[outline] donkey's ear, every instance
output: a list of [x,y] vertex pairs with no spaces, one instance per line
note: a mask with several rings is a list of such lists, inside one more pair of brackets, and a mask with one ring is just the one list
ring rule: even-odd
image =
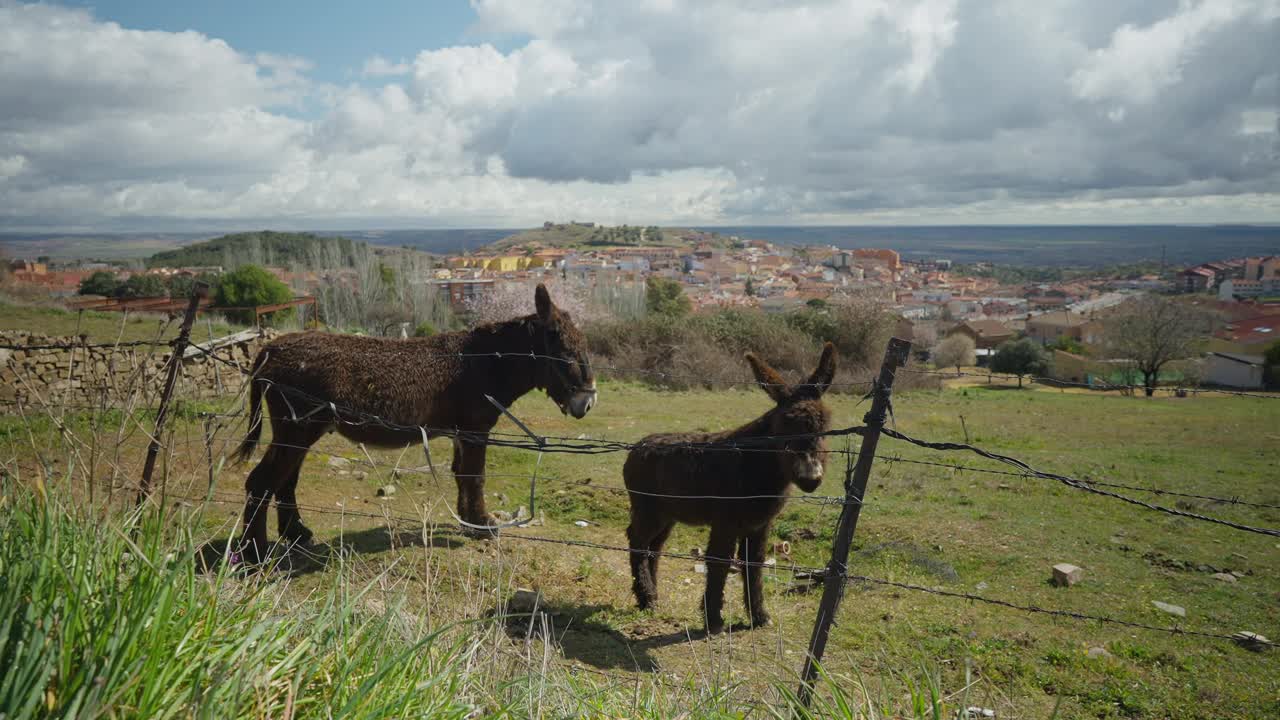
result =
[[835,372],[835,348],[831,342],[827,342],[824,347],[822,355],[816,368],[807,383],[815,387],[819,394],[826,392],[832,382]]
[[776,402],[780,403],[784,401],[788,395],[788,388],[784,380],[776,371],[751,352],[746,352],[745,357],[751,366],[758,383],[760,383],[764,391]]
[[539,283],[536,288],[535,293],[535,301],[536,311],[539,318],[545,322],[550,320],[554,306],[545,284]]

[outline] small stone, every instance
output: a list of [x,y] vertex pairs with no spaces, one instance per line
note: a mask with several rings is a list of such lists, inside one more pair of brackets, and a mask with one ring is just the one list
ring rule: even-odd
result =
[[1210,577],[1223,582],[1232,583],[1236,583],[1238,580],[1234,574],[1228,573],[1215,573]]
[[352,477],[357,480],[363,481],[368,479],[368,472],[360,470],[362,471],[356,471],[352,473]]
[[1064,587],[1068,587],[1080,582],[1083,578],[1083,570],[1076,566],[1066,563],[1061,563],[1053,566],[1053,580],[1054,584]]
[[775,557],[770,557],[764,561],[763,565],[767,567],[773,567],[777,565],[777,561]]
[[974,706],[970,706],[964,710],[963,717],[967,720],[973,720],[987,718],[996,718],[995,710]]
[[385,485],[377,489],[377,496],[382,497],[389,497],[395,495],[397,490],[396,486],[392,485]]
[[338,456],[331,456],[328,461],[328,467],[339,468],[348,466],[350,461],[345,458]]
[[1186,617],[1186,611],[1183,607],[1166,603],[1159,601],[1152,601],[1153,605],[1158,609],[1169,614],[1179,617]]
[[989,584],[985,581],[981,581],[975,585],[975,590],[981,591],[985,590],[989,588]]
[[541,605],[541,597],[540,592],[525,588],[517,588],[507,603],[507,612],[521,614],[533,612],[537,606]]
[[1087,652],[1087,657],[1093,659],[1111,657],[1111,655],[1104,647],[1091,647]]
[[582,520],[578,520],[573,523],[578,527],[584,528],[589,526],[589,522]]
[[699,562],[696,562],[693,567],[695,573],[702,574],[706,574],[706,567],[705,563]]
[[1238,579],[1245,577],[1246,573],[1245,572],[1233,570],[1229,573]]
[[997,486],[999,490],[1007,490],[1011,489],[1011,485],[1002,483]]
[[1232,635],[1233,640],[1242,646],[1255,651],[1262,651],[1270,648],[1270,642],[1266,637],[1250,631],[1240,631]]

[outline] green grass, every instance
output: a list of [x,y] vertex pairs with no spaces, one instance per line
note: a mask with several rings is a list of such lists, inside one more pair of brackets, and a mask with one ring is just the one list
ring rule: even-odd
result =
[[[435,625],[405,609],[406,588],[387,583],[391,567],[359,585],[341,561],[315,591],[295,594],[290,582],[233,572],[206,548],[198,547],[189,531],[177,529],[197,519],[186,515],[164,522],[156,512],[134,513],[106,521],[50,500],[41,485],[6,488],[0,498],[6,513],[0,523],[0,702],[0,718],[137,717],[445,718],[606,717],[669,718],[686,711],[698,717],[742,717],[743,708],[757,706],[757,713],[789,718],[798,707],[790,690],[779,686],[768,706],[733,690],[684,683],[619,683],[609,676],[571,671],[550,660],[546,637],[516,645],[501,634],[503,619]],[[822,717],[879,718],[869,695],[850,695],[864,687],[829,678],[814,710]],[[928,675],[922,683],[906,687],[917,718],[942,705]],[[507,622],[524,625],[527,617],[511,616]],[[479,592],[486,580],[481,574],[473,579]]]
[[[147,313],[129,313],[127,317],[122,313],[86,311],[82,313],[54,307],[46,307],[0,302],[0,331],[27,331],[55,337],[73,337],[84,333],[91,342],[102,343],[155,340],[159,335],[163,340],[177,336],[179,321],[169,321],[162,315]],[[212,319],[212,333],[214,337],[220,337],[244,328],[226,324],[222,319]],[[206,341],[210,334],[210,323],[201,317],[193,330],[193,340]]]
[[[310,557],[294,551],[267,580],[276,602],[301,608],[342,586],[387,592],[426,631],[477,623],[497,609],[512,587],[540,589],[549,637],[546,653],[575,683],[603,672],[635,678],[642,691],[601,678],[601,695],[574,683],[550,688],[566,715],[593,714],[572,703],[599,696],[610,714],[630,716],[633,694],[660,704],[690,700],[669,685],[725,690],[727,696],[700,706],[699,714],[738,710],[749,698],[784,702],[779,688],[793,688],[818,602],[781,571],[765,583],[773,627],[701,640],[699,600],[704,577],[686,560],[664,560],[657,611],[635,610],[626,556],[596,549],[521,542],[522,534],[625,545],[626,498],[601,486],[620,486],[623,455],[545,455],[539,469],[538,505],[546,525],[507,531],[500,541],[467,540],[452,529],[453,482],[416,472],[393,480],[390,468],[422,465],[421,449],[370,452],[381,467],[330,467],[331,454],[361,459],[364,453],[339,436],[327,436],[304,464],[299,494],[305,520],[320,540]],[[1150,605],[1155,599],[1186,607],[1185,628],[1229,633],[1244,629],[1279,638],[1280,547],[1274,539],[1154,513],[1042,480],[984,474],[881,460],[876,463],[855,540],[853,573],[1163,626],[1175,621]],[[835,682],[821,693],[826,703],[852,698],[854,714],[928,716],[939,706],[950,716],[964,704],[993,708],[1011,717],[1133,717],[1241,718],[1275,716],[1280,710],[1280,658],[1222,642],[1047,617],[875,585],[854,585],[845,597],[826,657]],[[1280,504],[1280,402],[1229,397],[1147,398],[996,386],[908,392],[896,397],[894,423],[902,432],[932,440],[963,440],[961,413],[975,444],[1025,459],[1038,468],[1071,475]],[[540,394],[517,402],[513,412],[541,434],[635,439],[655,430],[715,429],[735,425],[769,407],[759,391],[659,393],[631,383],[604,382],[598,407],[581,422],[563,416]],[[200,424],[179,419],[163,469],[168,506],[206,494],[208,475]],[[773,536],[790,540],[795,564],[823,565],[828,557],[836,509],[793,503],[781,515]],[[169,524],[221,546],[235,524],[246,467],[228,466],[216,477],[214,505]],[[528,504],[527,479],[536,462],[532,453],[499,448],[489,452],[487,498],[492,510]],[[66,442],[52,425],[0,436],[0,459],[13,458],[31,474],[33,446],[55,456]],[[1178,506],[1254,525],[1280,528],[1280,511],[1198,501]],[[83,469],[67,445],[48,482],[51,497],[82,497]],[[932,453],[884,440],[880,454],[1007,469],[969,457]],[[525,653],[526,622],[478,631],[499,647]],[[836,425],[858,424],[866,407],[855,396],[830,397]],[[1050,567],[1060,561],[1084,567],[1085,581],[1069,589],[1049,585]],[[706,545],[706,529],[680,527],[666,546],[677,553]],[[134,479],[146,439],[139,432],[125,452],[119,482]],[[725,592],[728,621],[744,620],[736,575]],[[839,493],[840,457],[833,456],[821,493]],[[1200,565],[1246,573],[1236,585],[1214,580]],[[431,447],[436,466],[448,467],[449,442],[437,439]],[[222,430],[214,446],[231,448],[243,426]],[[391,481],[400,488],[393,498],[380,500],[374,491]],[[424,517],[427,523],[390,521],[376,516],[385,510],[389,515]],[[1110,656],[1088,658],[1089,648],[1105,648]],[[1175,499],[1143,496],[1163,505]]]

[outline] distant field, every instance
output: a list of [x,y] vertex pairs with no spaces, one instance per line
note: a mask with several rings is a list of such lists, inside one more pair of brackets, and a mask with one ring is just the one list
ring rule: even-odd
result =
[[[790,684],[802,658],[818,600],[780,571],[766,585],[774,627],[701,639],[699,601],[704,578],[689,561],[665,559],[660,584],[663,605],[654,613],[635,610],[626,556],[602,550],[519,541],[525,535],[624,545],[628,502],[607,487],[620,485],[621,455],[546,455],[538,467],[538,514],[546,525],[506,531],[507,540],[466,540],[452,530],[453,482],[418,471],[393,477],[392,467],[422,468],[422,448],[370,452],[379,467],[368,467],[361,450],[331,435],[307,458],[298,491],[304,517],[324,545],[291,556],[292,573],[276,574],[275,591],[297,603],[345,578],[355,585],[374,582],[386,607],[403,600],[405,611],[434,623],[485,617],[514,586],[540,588],[558,650],[548,661],[636,678],[648,692],[669,693],[660,683],[734,686],[730,698],[757,698],[776,684]],[[852,573],[1044,607],[1112,616],[1148,624],[1228,633],[1243,629],[1280,637],[1280,542],[1269,538],[1155,513],[1042,480],[963,471],[882,459],[876,462],[855,542]],[[851,688],[865,682],[877,705],[909,716],[907,686],[933,675],[952,712],[961,702],[996,709],[1002,717],[1047,717],[1060,697],[1059,717],[1224,718],[1275,717],[1280,710],[1280,652],[1253,653],[1230,643],[1048,617],[894,588],[858,584],[847,594],[828,652],[828,669]],[[1040,468],[1093,479],[1280,504],[1280,402],[1226,397],[1148,399],[996,386],[909,392],[896,397],[893,423],[900,431],[932,440],[964,440],[961,415],[976,444],[1025,459]],[[633,440],[655,430],[712,430],[737,424],[769,407],[760,391],[660,393],[627,383],[603,382],[599,406],[583,421],[568,419],[538,393],[519,401],[512,410],[539,433]],[[773,538],[790,540],[797,565],[825,564],[838,508],[793,503],[779,518]],[[208,477],[201,424],[180,422],[174,436],[182,449],[165,466],[168,496],[205,496]],[[533,453],[496,448],[489,454],[489,507],[511,511],[527,503]],[[217,476],[212,505],[196,535],[223,543],[236,523],[246,467],[225,466]],[[1280,510],[1131,493],[1146,500],[1255,525],[1280,528]],[[932,453],[884,440],[880,455],[1008,470],[972,457]],[[0,453],[31,465],[31,444],[24,429],[0,425]],[[1062,561],[1084,567],[1085,580],[1071,589],[1050,586],[1050,567]],[[854,396],[831,398],[837,426],[858,424],[865,409]],[[666,547],[678,553],[705,546],[706,530],[681,527]],[[728,621],[744,620],[736,575],[725,591]],[[842,468],[836,456],[819,493],[839,494]],[[242,424],[219,431],[214,448],[225,451],[243,432]],[[35,425],[35,446],[57,447],[56,429]],[[511,650],[521,653],[528,624],[507,628]],[[431,443],[436,464],[447,468],[450,444],[444,438]],[[1157,600],[1186,608],[1184,621],[1162,613],[1151,604]],[[1210,577],[1209,567],[1244,573],[1234,585]],[[138,464],[146,438],[138,434],[124,456]],[[428,518],[389,525],[380,514]],[[396,484],[395,497],[378,498],[378,486]],[[347,549],[341,562],[329,555],[340,544]],[[334,455],[351,459],[341,467],[329,462]],[[505,420],[496,430],[518,432]]]

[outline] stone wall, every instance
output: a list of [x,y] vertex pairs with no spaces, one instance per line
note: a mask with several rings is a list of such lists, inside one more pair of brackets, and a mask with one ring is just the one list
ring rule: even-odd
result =
[[[86,345],[77,337],[54,337],[22,331],[0,332],[0,401],[10,412],[19,404],[36,411],[61,405],[97,405],[145,407],[157,401],[164,382],[164,369],[171,351],[169,346],[103,347],[90,343]],[[235,395],[241,388],[258,349],[278,333],[268,330],[216,349],[212,353],[220,362],[202,354],[184,359],[174,399],[209,399]],[[73,345],[69,348],[39,348],[47,345]]]

